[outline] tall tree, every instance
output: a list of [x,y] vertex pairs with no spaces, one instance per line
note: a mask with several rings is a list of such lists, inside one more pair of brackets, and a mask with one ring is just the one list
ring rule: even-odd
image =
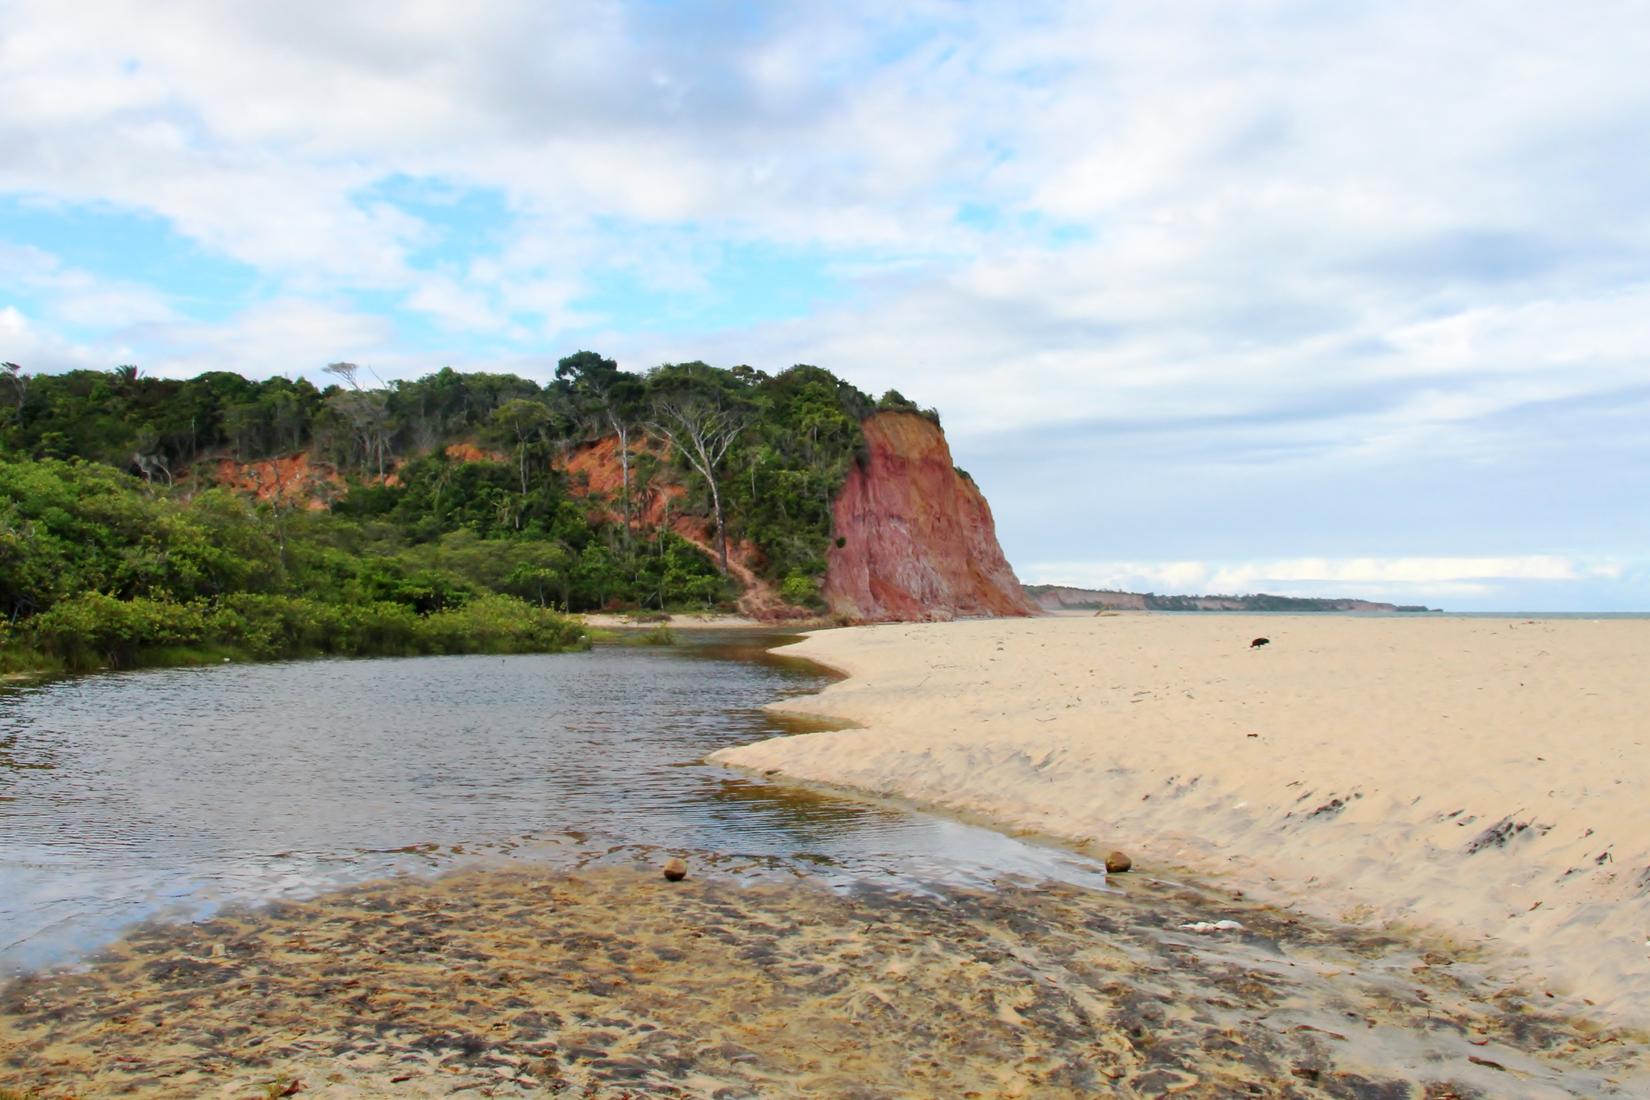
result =
[[495,410],[491,418],[491,426],[497,437],[514,443],[517,451],[521,495],[525,497],[528,491],[527,458],[529,444],[542,436],[553,418],[548,407],[542,402],[524,398],[513,398]]
[[357,390],[361,388],[357,379],[359,365],[352,362],[338,361],[329,364],[323,368],[323,372],[339,378],[344,385]]
[[620,369],[615,361],[590,351],[581,351],[559,360],[555,377],[569,388],[576,415],[582,415],[617,436],[621,470],[621,494],[624,523],[623,532],[626,548],[630,546],[632,521],[630,454],[631,435],[638,417],[645,387],[641,379]]
[[361,446],[363,475],[375,459],[379,479],[385,476],[385,462],[389,448],[389,419],[386,395],[382,392],[362,389],[357,378],[359,366],[349,362],[336,362],[325,366],[324,371],[341,379],[351,388],[334,393],[326,402],[350,424]]
[[719,482],[722,460],[749,422],[750,412],[736,406],[723,395],[706,392],[688,392],[678,395],[660,394],[653,401],[653,418],[647,426],[668,442],[704,479],[711,495],[720,571],[725,576],[729,572],[726,527]]
[[27,397],[29,377],[18,363],[6,362],[0,365],[0,379],[5,381],[12,392],[15,405],[15,416],[16,422],[20,428],[23,420],[23,412]]

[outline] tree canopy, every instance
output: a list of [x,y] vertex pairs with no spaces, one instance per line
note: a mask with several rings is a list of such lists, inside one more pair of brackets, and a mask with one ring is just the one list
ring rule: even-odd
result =
[[[738,595],[725,575],[727,539],[756,550],[748,563],[796,604],[816,605],[831,534],[831,502],[864,444],[859,422],[877,409],[916,408],[892,391],[879,402],[820,367],[800,365],[772,375],[744,365],[725,371],[700,362],[666,364],[637,375],[592,350],[563,357],[547,385],[513,375],[441,370],[416,380],[385,383],[354,363],[331,364],[326,387],[283,377],[254,381],[224,370],[184,380],[149,377],[136,367],[39,375],[7,362],[0,373],[0,609],[13,631],[62,607],[109,608],[89,598],[218,609],[232,599],[311,599],[330,607],[396,607],[417,618],[500,597],[544,609],[715,607]],[[254,464],[299,454],[334,471],[342,486],[307,500],[216,485],[221,463]],[[617,438],[622,484],[604,497],[570,477],[568,457],[603,438]],[[668,515],[697,515],[716,532],[715,545],[692,545],[641,506],[671,485]]]

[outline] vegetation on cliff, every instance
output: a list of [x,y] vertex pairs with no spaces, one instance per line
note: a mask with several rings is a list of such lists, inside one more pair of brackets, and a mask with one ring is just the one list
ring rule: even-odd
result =
[[[333,364],[326,388],[280,377],[257,382],[223,371],[184,380],[150,378],[131,367],[38,376],[8,363],[0,378],[0,606],[12,664],[21,646],[71,667],[230,652],[253,655],[559,648],[577,636],[551,612],[620,607],[699,608],[727,605],[739,592],[728,576],[730,542],[748,568],[793,605],[818,608],[835,495],[864,444],[859,421],[880,408],[917,409],[893,391],[879,403],[823,369],[802,365],[772,376],[745,366],[722,371],[700,363],[669,364],[636,376],[591,351],[561,359],[554,382],[444,370],[417,380],[381,384],[350,363]],[[580,449],[614,437],[622,472],[613,491],[596,491],[569,468]],[[321,472],[296,490],[277,470],[295,454]]]

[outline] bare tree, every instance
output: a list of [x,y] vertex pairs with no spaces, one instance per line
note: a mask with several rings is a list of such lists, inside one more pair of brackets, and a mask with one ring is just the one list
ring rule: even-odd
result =
[[158,432],[146,426],[139,434],[135,442],[136,448],[129,461],[138,468],[145,478],[147,483],[152,484],[157,473],[164,477],[168,486],[175,483],[161,447]]
[[357,377],[360,368],[357,364],[343,361],[328,364],[323,369],[324,373],[330,374],[341,379],[350,389],[361,390]]
[[621,465],[621,496],[623,512],[623,539],[627,551],[631,543],[633,519],[631,492],[630,450],[631,444],[631,424],[628,418],[622,415],[618,405],[609,405],[605,410],[606,421],[618,438],[618,453]]
[[721,462],[732,445],[748,425],[749,414],[710,397],[699,395],[682,397],[657,397],[653,404],[654,418],[646,427],[668,442],[705,479],[711,495],[719,559],[719,568],[724,577],[728,572],[728,553],[725,523],[718,478]]
[[371,391],[338,392],[326,400],[328,407],[334,409],[350,426],[354,439],[360,450],[362,475],[366,474],[375,462],[379,478],[385,476],[385,463],[389,448],[389,423],[387,405],[383,394]]
[[137,466],[149,484],[153,484],[154,475],[158,473],[165,478],[166,484],[173,485],[173,477],[167,464],[159,453],[144,453],[135,451],[131,457],[132,464]]
[[357,378],[359,365],[347,362],[334,362],[323,368],[324,372],[340,378],[351,388],[328,398],[328,405],[338,411],[350,424],[361,446],[363,476],[375,459],[379,479],[385,476],[385,461],[389,447],[387,399],[382,392],[363,390]]

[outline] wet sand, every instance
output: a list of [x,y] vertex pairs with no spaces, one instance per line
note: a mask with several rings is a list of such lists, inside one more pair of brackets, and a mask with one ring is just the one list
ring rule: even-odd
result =
[[[187,925],[158,925],[135,931],[88,968],[19,979],[0,992],[0,1085],[46,1097],[148,1096],[185,1097],[317,1096],[900,1097],[1236,1096],[1385,1098],[1642,1096],[1650,1093],[1646,1037],[1557,1016],[1538,993],[1497,985],[1481,960],[1360,930],[1322,926],[1229,895],[1137,875],[1119,876],[1119,890],[1004,882],[997,890],[827,891],[796,861],[756,879],[699,853],[687,882],[668,884],[653,870],[666,853],[642,853],[629,865],[560,873],[527,869],[460,872],[438,880],[382,883]],[[1199,932],[1183,925],[1236,920],[1243,928]]]

